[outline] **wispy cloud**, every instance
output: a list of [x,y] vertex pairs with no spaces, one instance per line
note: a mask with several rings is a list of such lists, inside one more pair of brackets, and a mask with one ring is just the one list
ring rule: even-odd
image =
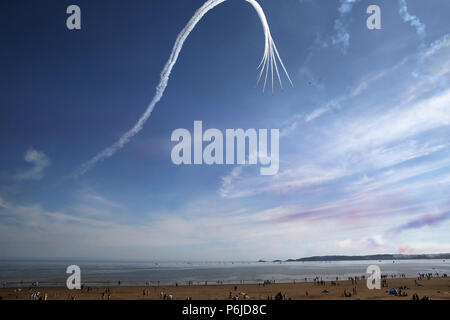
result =
[[0,198],[0,208],[7,208],[7,204],[5,200],[1,197]]
[[421,55],[425,58],[429,57],[437,53],[437,51],[450,46],[450,34],[446,34],[441,38],[432,42],[428,48]]
[[242,166],[238,166],[234,168],[233,168],[229,174],[225,176],[222,177],[222,185],[219,191],[219,194],[223,197],[228,197],[231,191],[231,189],[230,189],[236,181],[237,180],[239,180],[241,173],[242,175],[243,168]]
[[127,211],[126,207],[116,201],[114,201],[103,196],[91,188],[84,187],[75,193],[75,203],[71,205],[74,211],[83,216],[90,217],[96,217],[106,219],[111,218],[113,214],[117,214],[124,215]]
[[[211,259],[233,259],[245,257],[245,259],[258,259],[267,255],[267,248],[271,249],[271,255],[275,258],[280,248],[288,249],[291,255],[297,255],[297,248],[294,244],[301,238],[314,235],[306,226],[287,225],[276,228],[262,222],[283,213],[285,209],[281,207],[260,211],[233,211],[222,205],[216,208],[213,203],[207,207],[192,203],[191,208],[183,207],[183,214],[169,213],[159,214],[155,212],[143,217],[138,224],[126,223],[116,219],[105,220],[100,217],[84,217],[64,211],[47,210],[38,204],[22,205],[8,205],[8,209],[0,211],[2,222],[0,226],[0,243],[8,242],[9,246],[0,246],[2,257],[14,252],[15,256],[23,256],[70,257],[79,256],[79,251],[85,256],[98,258],[118,254],[122,257],[137,259],[167,259],[170,255],[169,249],[178,246],[177,259],[204,259],[206,255]],[[203,248],[200,250],[189,250],[182,252],[185,246]],[[268,239],[274,239],[267,246],[261,247],[260,243]],[[21,246],[24,242],[29,244],[25,247]],[[249,252],[249,248],[256,249]],[[211,214],[212,209],[215,214]]]
[[25,161],[32,164],[33,166],[32,168],[26,171],[20,173],[15,176],[16,179],[20,181],[23,180],[38,180],[42,179],[44,173],[44,169],[49,166],[51,162],[49,157],[46,154],[31,147],[26,152],[24,156]]
[[321,106],[315,109],[303,117],[305,122],[309,122],[321,117],[325,114],[331,111],[339,109],[347,102],[363,93],[368,89],[371,84],[385,76],[387,72],[383,70],[373,74],[364,77],[347,93],[332,99],[325,103]]
[[417,78],[426,80],[434,83],[438,85],[438,92],[444,90],[448,87],[448,83],[447,78],[437,75],[433,75],[422,70],[426,59],[433,55],[438,51],[448,46],[450,39],[450,34],[446,34],[428,45],[426,44],[425,40],[427,35],[426,32],[426,25],[416,16],[409,13],[406,0],[399,0],[399,13],[403,21],[410,24],[411,26],[415,28],[420,41],[419,51],[417,57],[417,64],[412,72],[412,75]]
[[339,18],[335,20],[334,27],[335,34],[333,35],[331,40],[333,45],[334,46],[340,49],[343,54],[346,54],[350,43],[350,34],[348,30],[350,22],[349,17],[351,14],[354,4],[360,0],[341,0],[341,4],[338,9],[339,14]]

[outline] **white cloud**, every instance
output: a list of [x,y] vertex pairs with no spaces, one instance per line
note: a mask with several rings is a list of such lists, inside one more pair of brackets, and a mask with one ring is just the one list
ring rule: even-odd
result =
[[426,35],[426,30],[425,32],[426,26],[420,20],[417,16],[413,15],[411,15],[408,11],[406,0],[399,0],[399,7],[400,5],[399,13],[404,22],[409,24],[416,29],[417,34],[422,40],[424,39]]
[[0,198],[0,207],[7,208],[7,204],[5,200],[1,197]]
[[31,147],[27,151],[24,156],[24,160],[29,163],[33,164],[32,168],[28,170],[18,174],[14,177],[18,180],[38,180],[42,179],[45,168],[49,166],[51,162],[49,157],[42,152],[35,149]]
[[334,29],[335,33],[332,37],[331,41],[334,46],[339,48],[343,54],[346,54],[349,46],[350,40],[350,34],[348,30],[349,20],[348,16],[350,15],[352,10],[355,3],[360,0],[341,0],[341,4],[338,9],[339,14],[340,14],[339,18],[335,20]]

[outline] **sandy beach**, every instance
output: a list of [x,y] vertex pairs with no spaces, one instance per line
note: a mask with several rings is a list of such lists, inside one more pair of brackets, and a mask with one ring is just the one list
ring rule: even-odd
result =
[[[266,300],[275,296],[281,292],[285,299],[302,300],[323,300],[336,299],[353,300],[357,299],[368,300],[411,300],[414,293],[421,299],[426,296],[434,300],[450,300],[450,278],[437,277],[432,279],[402,278],[386,279],[386,284],[379,290],[368,290],[365,280],[360,280],[353,284],[351,280],[333,282],[327,281],[322,284],[312,282],[280,283],[264,284],[224,285],[158,286],[124,286],[94,287],[84,286],[82,290],[69,290],[64,287],[37,287],[7,288],[0,289],[0,296],[5,300],[31,300],[33,294],[39,292],[40,299],[55,300],[108,300],[108,294],[110,300],[161,300],[170,295],[174,300],[226,300],[230,300],[230,291],[233,298],[253,300]],[[401,291],[408,296],[400,296],[390,295],[389,291],[393,288],[397,289],[407,287]],[[344,297],[344,290],[352,296]],[[416,286],[416,281],[422,286]]]

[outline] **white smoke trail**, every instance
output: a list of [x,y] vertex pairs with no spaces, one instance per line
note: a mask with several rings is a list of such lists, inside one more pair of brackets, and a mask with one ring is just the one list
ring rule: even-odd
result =
[[428,47],[426,51],[423,52],[422,57],[425,58],[426,58],[435,54],[435,53],[443,48],[450,46],[450,34],[445,34],[445,35],[440,38],[441,39],[436,40]]
[[[156,92],[148,107],[135,125],[112,145],[99,153],[94,157],[83,165],[71,176],[76,178],[84,174],[98,162],[110,157],[128,143],[132,137],[142,130],[144,125],[150,116],[155,106],[161,99],[167,86],[170,75],[185,41],[191,32],[204,15],[209,11],[227,0],[208,0],[193,16],[183,30],[179,33],[169,58],[161,73],[161,79],[156,89]],[[277,59],[291,84],[293,85],[288,73],[281,59],[278,51],[272,38],[269,26],[263,10],[256,0],[245,0],[253,6],[257,13],[261,21],[264,30],[265,38],[265,49],[264,54],[258,69],[261,68],[257,81],[258,83],[265,72],[265,77],[263,91],[267,83],[269,68],[271,73],[272,89],[273,91],[274,77],[274,67],[281,87],[282,87],[281,79],[277,63]]]
[[408,11],[406,0],[399,0],[399,7],[400,5],[399,13],[402,19],[405,23],[409,23],[410,25],[416,29],[416,32],[420,39],[423,41],[426,35],[426,28],[425,24],[423,24],[417,16],[413,15],[411,15]]

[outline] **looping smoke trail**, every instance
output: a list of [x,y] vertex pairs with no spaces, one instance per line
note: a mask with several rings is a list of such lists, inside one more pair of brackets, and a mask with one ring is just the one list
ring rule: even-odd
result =
[[[70,176],[77,178],[85,173],[97,163],[111,156],[125,145],[135,135],[142,130],[143,126],[150,116],[155,106],[161,99],[167,86],[170,75],[185,41],[191,32],[204,15],[209,11],[227,0],[208,0],[194,15],[182,31],[178,35],[176,41],[169,58],[161,73],[161,79],[156,89],[156,93],[146,110],[136,124],[117,141],[112,145],[102,151],[90,160],[84,164]],[[264,30],[265,38],[265,49],[264,54],[258,69],[261,69],[257,82],[258,84],[265,71],[265,78],[263,92],[266,85],[269,69],[271,70],[272,78],[272,92],[274,79],[273,69],[274,67],[281,87],[282,86],[281,79],[277,64],[279,62],[291,85],[293,85],[288,73],[281,59],[278,51],[272,38],[269,26],[263,10],[256,0],[245,0],[253,6],[257,13],[261,21]]]

